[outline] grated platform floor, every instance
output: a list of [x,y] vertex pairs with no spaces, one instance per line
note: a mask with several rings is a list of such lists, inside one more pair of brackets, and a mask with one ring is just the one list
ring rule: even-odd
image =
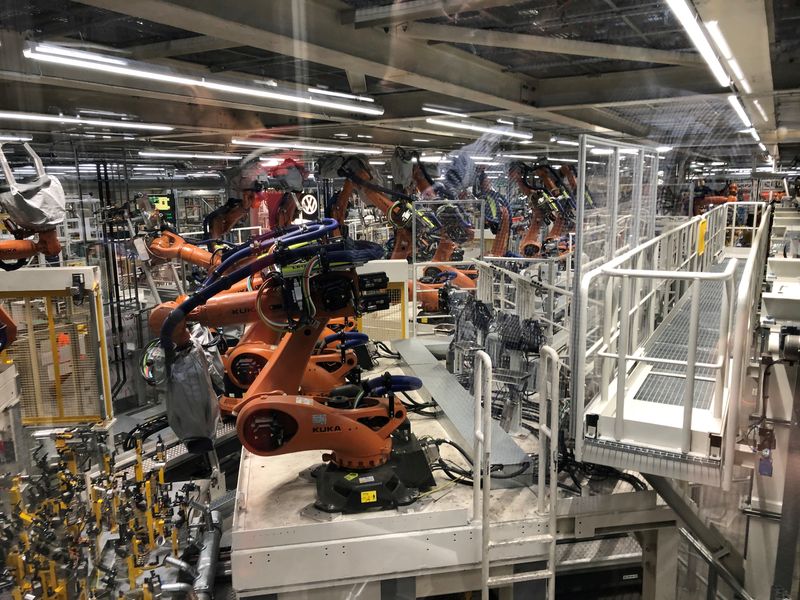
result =
[[[659,327],[645,348],[645,355],[658,358],[686,361],[688,352],[689,328],[691,308],[691,298],[688,292],[673,310],[666,322]],[[724,286],[723,281],[706,281],[701,284],[696,362],[713,363],[719,338],[719,322]],[[635,394],[637,400],[670,405],[682,405],[686,382],[686,365],[654,365],[654,367]],[[695,377],[704,377],[712,380],[696,379],[693,397],[694,408],[709,409],[712,400],[716,370],[708,368],[696,368]],[[745,263],[740,260],[734,273],[734,282],[738,285]],[[711,267],[710,272],[724,272],[729,259]]]

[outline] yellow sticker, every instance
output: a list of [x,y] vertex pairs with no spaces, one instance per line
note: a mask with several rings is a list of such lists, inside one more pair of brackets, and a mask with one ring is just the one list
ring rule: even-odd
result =
[[361,503],[369,503],[377,501],[377,492],[374,490],[368,491],[361,492]]
[[153,204],[155,209],[159,210],[163,210],[167,211],[170,210],[169,197],[165,196],[157,196],[151,197],[151,201]]
[[702,219],[699,224],[698,233],[698,250],[697,248],[698,255],[702,255],[704,253],[705,245],[705,241],[708,225],[707,219]]
[[357,473],[348,473],[348,474],[344,476],[344,479],[351,481],[355,479],[359,476]]

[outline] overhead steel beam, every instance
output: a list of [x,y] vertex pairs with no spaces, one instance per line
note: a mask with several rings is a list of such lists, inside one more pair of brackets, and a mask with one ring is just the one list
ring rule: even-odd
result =
[[135,46],[127,49],[133,58],[140,60],[158,59],[232,48],[240,45],[235,42],[201,35],[180,39]]
[[479,10],[499,6],[506,6],[515,2],[507,0],[411,0],[403,3],[392,3],[388,5],[343,10],[340,14],[340,20],[342,24],[351,24],[358,28],[384,26],[407,21],[411,21],[455,14],[472,10]]
[[561,114],[565,114],[578,119],[585,120],[601,124],[610,129],[630,131],[633,136],[643,138],[647,137],[650,131],[649,127],[640,124],[624,118],[617,115],[608,110],[594,107],[567,111],[562,111]]
[[592,42],[490,30],[424,23],[407,23],[392,29],[395,34],[415,39],[524,50],[537,52],[606,58],[612,60],[620,60],[686,66],[701,66],[705,64],[701,57],[693,53],[688,53]]
[[356,37],[348,26],[338,24],[339,10],[345,6],[342,2],[275,0],[267,7],[258,0],[245,0],[222,4],[213,0],[79,0],[86,4],[210,36],[346,70],[354,70],[374,77],[552,121],[598,133],[615,133],[602,126],[531,106],[532,81],[519,76],[505,73],[499,65],[488,65],[486,61],[470,61],[465,58],[415,40],[387,35],[377,29],[364,29]]
[[596,105],[603,103],[644,99],[674,98],[683,94],[690,96],[720,93],[720,86],[711,78],[707,68],[672,66],[664,67],[601,74],[551,78],[539,80],[535,94],[535,101],[538,106],[549,110],[566,105]]
[[368,90],[367,89],[366,77],[363,73],[359,73],[351,70],[347,70],[346,74],[351,93],[359,94],[364,93]]

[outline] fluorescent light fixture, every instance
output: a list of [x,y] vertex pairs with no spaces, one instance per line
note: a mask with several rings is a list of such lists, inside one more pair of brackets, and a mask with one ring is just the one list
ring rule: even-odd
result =
[[382,107],[364,105],[370,102],[359,102],[351,103],[324,99],[309,95],[299,94],[293,90],[269,90],[262,87],[249,87],[211,80],[204,77],[175,75],[145,63],[124,61],[119,59],[47,44],[34,44],[27,45],[23,53],[25,57],[40,61],[166,83],[198,87],[242,95],[275,100],[372,115],[382,115],[384,111]]
[[710,162],[711,166],[724,166],[725,164],[725,162],[718,161]]
[[260,85],[264,85],[272,87],[277,87],[278,85],[277,81],[276,81],[272,79],[268,80],[258,79],[253,79],[253,83],[255,83]]
[[718,21],[708,21],[705,25],[720,52],[725,59],[729,60],[733,58],[733,54],[719,27]]
[[97,54],[65,47],[51,45],[49,44],[37,44],[34,51],[46,54],[67,57],[84,60],[94,61],[100,63],[112,65],[124,65],[128,64],[126,60]]
[[345,93],[330,90],[322,88],[312,87],[308,87],[308,92],[324,95],[349,99],[364,102],[374,103],[375,101],[373,98]]
[[665,0],[689,36],[695,46],[708,65],[711,71],[717,80],[720,86],[727,87],[730,82],[729,78],[699,24],[695,14],[689,7],[686,0]]
[[126,113],[121,113],[110,111],[91,109],[78,109],[78,113],[82,115],[85,114],[94,115],[104,117],[116,117],[120,118],[124,120],[131,117]]
[[658,146],[655,150],[659,153],[664,153],[669,152],[673,150],[673,146]]
[[139,156],[149,158],[168,158],[187,159],[210,160],[235,160],[243,158],[240,155],[228,154],[198,153],[164,152],[142,151],[138,152]]
[[10,135],[0,134],[0,142],[25,142],[32,141],[32,137]]
[[759,100],[757,99],[753,101],[753,103],[758,111],[763,120],[766,122],[768,121],[768,117],[764,109],[761,105]]
[[507,158],[525,160],[534,160],[538,159],[538,156],[531,155],[511,154],[504,153],[499,155],[500,158]]
[[463,113],[452,110],[433,107],[427,106],[423,106],[422,109],[425,112],[461,117],[466,117],[467,115]]
[[432,141],[430,139],[420,138],[413,138],[412,141],[422,143],[427,143]]
[[349,134],[345,133],[337,133],[333,134],[333,137],[337,137],[346,138],[350,137]]
[[243,140],[235,138],[230,143],[237,145],[270,148],[303,150],[327,152],[334,152],[377,155],[382,153],[381,149],[366,147],[344,146],[335,146],[288,140],[273,141]]
[[489,174],[504,174],[504,171],[502,170],[485,170],[484,173]]
[[758,146],[762,152],[767,152],[767,149],[765,145],[761,142],[759,142]]
[[0,120],[32,121],[37,122],[50,122],[66,124],[72,124],[88,126],[111,127],[126,129],[161,131],[172,131],[173,127],[162,125],[151,124],[123,121],[92,119],[84,119],[80,117],[74,117],[59,115],[53,115],[8,111],[0,111]]
[[275,157],[260,157],[259,160],[262,163],[267,167],[273,167],[278,166],[284,162],[280,159]]
[[562,165],[560,164],[551,164],[550,166],[554,169],[560,169]]
[[358,134],[356,136],[357,138],[366,139],[372,139],[373,137],[372,135]]
[[427,118],[426,122],[436,125],[458,129],[467,130],[482,133],[488,133],[508,137],[527,140],[532,139],[532,134],[513,131],[503,128],[488,127],[470,123],[450,121],[434,118]]
[[741,80],[745,77],[738,63],[738,61],[734,58],[732,58],[727,61],[736,78],[739,80]]
[[750,134],[756,142],[761,142],[760,137],[756,129],[752,127],[749,131]]
[[512,126],[514,125],[514,122],[512,121],[507,120],[499,118],[495,120],[497,121],[496,122],[507,125]]
[[747,129],[752,128],[752,124],[739,100],[735,95],[732,94],[728,96],[728,101],[739,117]]
[[159,171],[163,170],[163,167],[153,167],[137,166],[132,168],[132,170],[137,171]]
[[557,159],[561,162],[566,163],[576,163],[580,162],[576,159],[565,158],[560,157]]
[[384,165],[385,163],[385,161],[369,160],[371,161],[368,161],[370,165]]
[[607,148],[594,148],[589,152],[593,155],[609,155],[613,154],[613,149]]
[[489,161],[493,160],[494,156],[480,155],[470,155],[469,158],[476,161]]
[[556,142],[557,144],[569,146],[576,146],[576,147],[580,145],[579,142],[570,140],[557,139]]
[[474,165],[491,166],[496,166],[501,164],[500,162],[487,160],[476,160]]
[[423,163],[450,163],[453,161],[448,160],[443,156],[423,156],[418,160]]

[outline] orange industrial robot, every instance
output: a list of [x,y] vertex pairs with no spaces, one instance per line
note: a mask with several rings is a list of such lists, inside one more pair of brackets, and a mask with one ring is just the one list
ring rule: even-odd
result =
[[[223,274],[169,312],[160,311],[150,326],[158,326],[169,364],[176,361],[189,336],[184,323],[191,321],[239,322],[255,313],[291,329],[281,341],[272,361],[261,371],[236,408],[238,436],[247,450],[258,455],[269,456],[309,450],[324,450],[325,466],[315,469],[318,509],[333,512],[353,512],[411,504],[422,491],[435,485],[430,468],[420,444],[411,431],[404,405],[395,399],[395,392],[418,388],[422,384],[414,378],[385,375],[357,385],[337,387],[327,395],[298,394],[303,371],[329,318],[353,318],[359,313],[388,307],[385,274],[356,275],[355,267],[383,255],[383,248],[371,242],[327,239],[339,224],[329,218],[314,227],[299,229],[270,243],[275,249],[247,265]],[[221,306],[216,306],[213,297],[240,279],[270,266],[277,275],[266,280],[263,292],[254,298],[246,294],[228,295]],[[210,428],[189,431],[180,420],[181,407],[168,407],[172,426],[187,444],[195,444],[210,435]]]
[[[40,158],[27,143],[21,145],[34,164],[35,176],[24,182],[17,181],[3,148],[4,144],[0,143],[0,164],[5,179],[0,184],[0,213],[4,213],[3,224],[14,239],[0,240],[0,269],[7,271],[19,269],[32,257],[38,255],[53,256],[59,254],[61,247],[57,234],[56,226],[63,222],[66,213],[64,192],[58,179],[47,174]],[[0,306],[0,351],[16,340],[17,328],[10,316]]]

